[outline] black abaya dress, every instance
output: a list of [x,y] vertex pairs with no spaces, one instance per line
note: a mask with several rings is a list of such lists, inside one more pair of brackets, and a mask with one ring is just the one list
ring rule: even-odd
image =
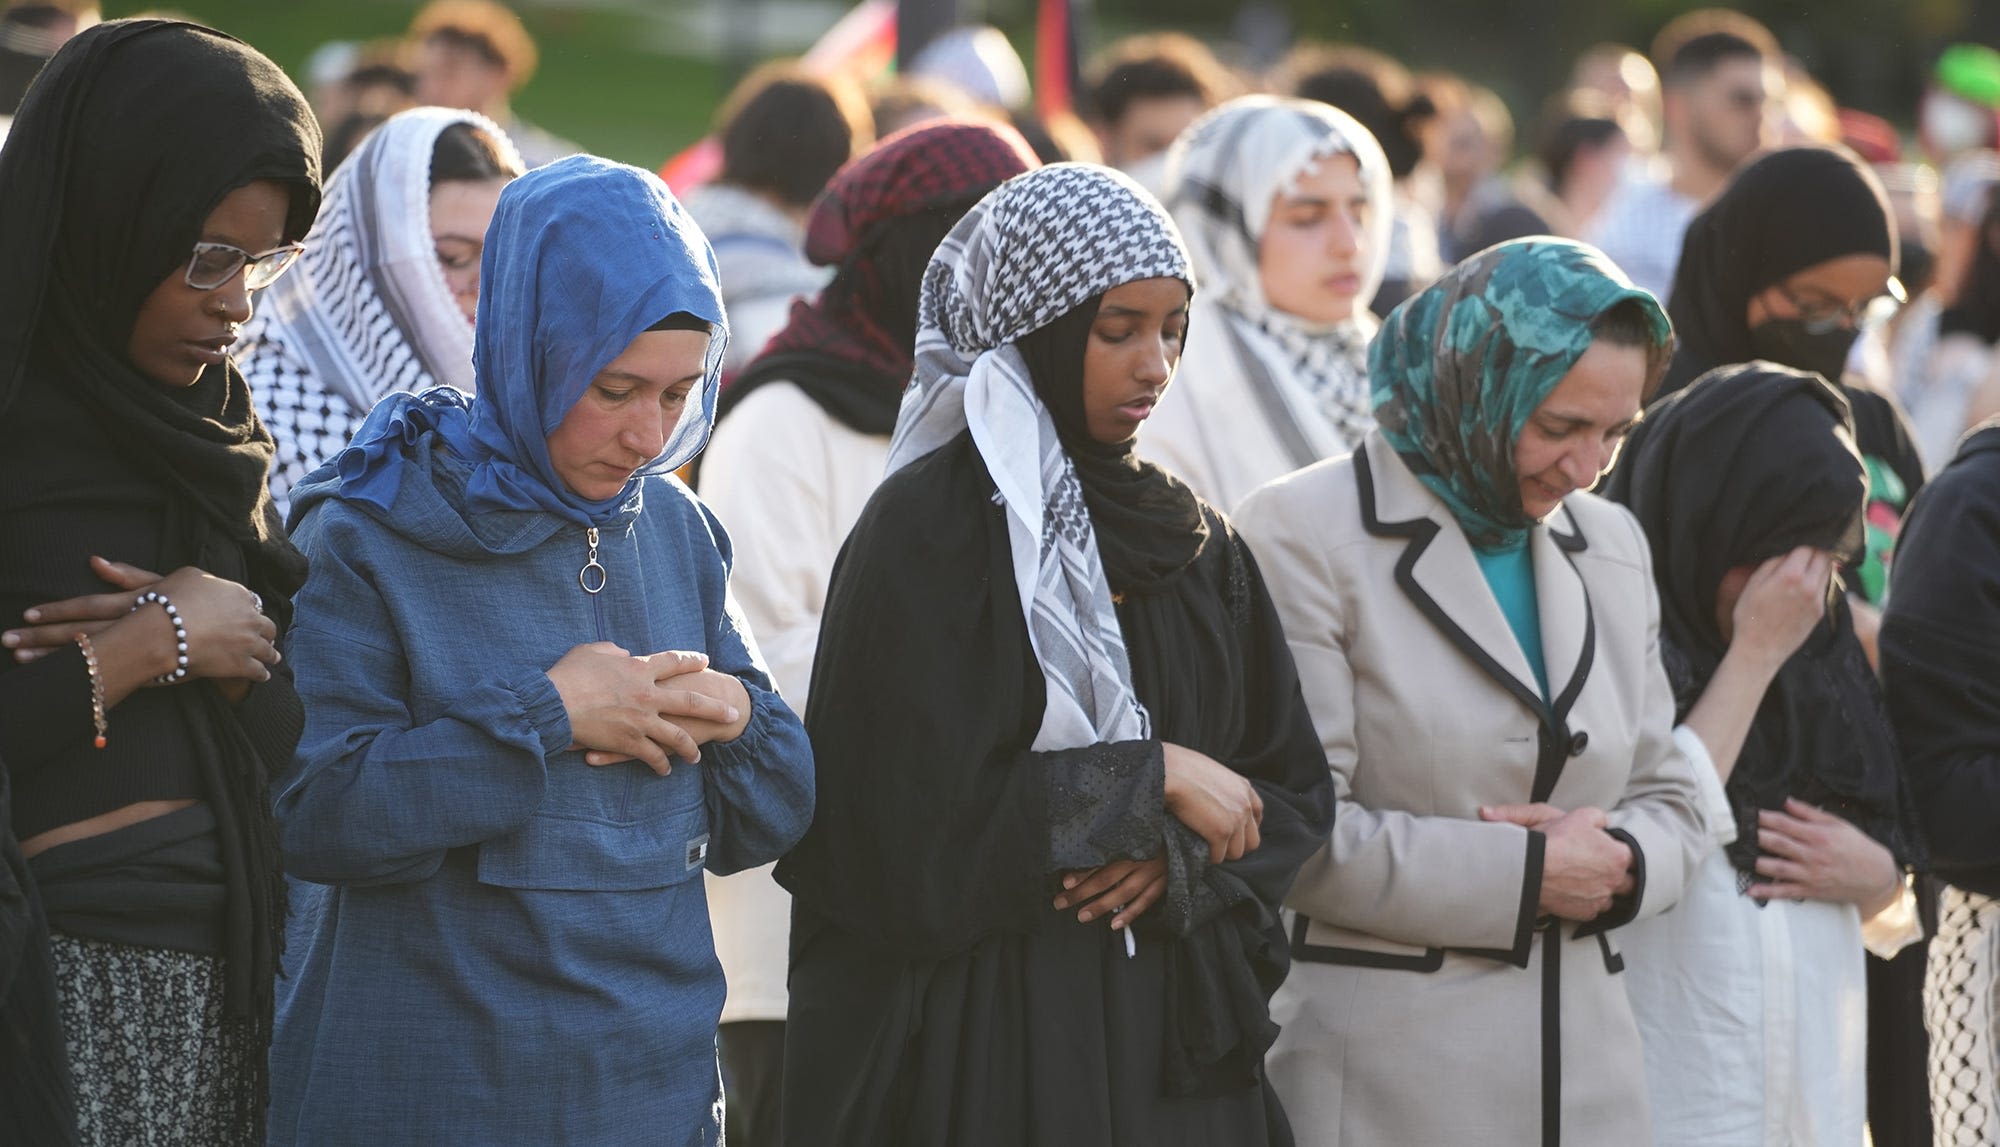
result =
[[[1277,906],[1299,868],[1327,840],[1334,808],[1329,773],[1275,612],[1249,552],[1217,512],[1203,506],[1210,537],[1194,560],[1160,584],[1123,592],[1118,610],[1136,689],[1159,739],[1032,752],[1045,690],[1015,590],[1006,525],[984,462],[964,435],[886,481],[851,534],[832,582],[807,716],[819,770],[816,824],[777,874],[795,896],[785,1100],[786,1143],[800,1146],[1023,1147],[1291,1144],[1291,1133],[1261,1065],[1276,1031],[1265,1006],[1289,965]],[[1252,780],[1265,803],[1261,847],[1238,861],[1209,866],[1206,845],[1164,810],[1161,740],[1200,750]],[[1170,893],[1135,923],[1136,955],[1128,958],[1124,935],[1052,907],[1063,871],[1168,852]]]

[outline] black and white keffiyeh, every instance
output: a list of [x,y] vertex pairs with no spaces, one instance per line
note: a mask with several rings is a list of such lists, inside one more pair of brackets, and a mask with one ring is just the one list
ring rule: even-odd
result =
[[[1313,456],[1295,459],[1300,465],[1353,448],[1373,425],[1366,348],[1378,325],[1366,308],[1384,279],[1393,211],[1389,166],[1378,143],[1365,127],[1344,112],[1316,101],[1255,95],[1235,99],[1213,110],[1183,133],[1169,154],[1166,202],[1187,242],[1192,262],[1204,285],[1202,316],[1218,311],[1247,360],[1240,364],[1291,413]],[[1338,154],[1355,157],[1368,203],[1356,316],[1336,324],[1315,323],[1276,309],[1263,294],[1259,251],[1274,199],[1321,161]]]
[[1014,572],[1031,640],[1047,686],[1043,719],[1033,747],[1042,751],[1149,737],[1151,719],[1133,691],[1129,660],[1080,480],[1015,342],[1110,288],[1142,279],[1170,277],[1194,284],[1188,253],[1163,207],[1128,177],[1094,165],[1063,163],[1013,177],[978,203],[944,239],[926,272],[921,293],[914,376],[903,401],[887,464],[892,474],[969,429],[1007,512]]
[[458,122],[480,128],[517,164],[512,143],[492,121],[474,112],[427,107],[401,112],[377,128],[328,180],[323,207],[298,264],[261,296],[235,357],[277,446],[270,482],[281,509],[292,484],[342,450],[381,397],[446,385],[471,393],[473,330],[453,296],[437,258],[430,226],[430,167],[437,138]]

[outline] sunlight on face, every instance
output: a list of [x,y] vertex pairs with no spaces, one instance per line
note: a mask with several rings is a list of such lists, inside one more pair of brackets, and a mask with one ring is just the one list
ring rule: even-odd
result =
[[636,472],[663,453],[692,395],[702,383],[710,335],[698,331],[660,330],[641,333],[626,350],[603,368],[546,441],[552,469],[569,490],[588,501],[604,501],[616,496]]

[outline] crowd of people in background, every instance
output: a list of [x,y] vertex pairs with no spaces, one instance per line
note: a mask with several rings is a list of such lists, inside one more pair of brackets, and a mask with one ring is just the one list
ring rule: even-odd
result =
[[1118,40],[1083,68],[1073,109],[1039,106],[1024,63],[995,28],[950,30],[886,78],[785,59],[750,70],[721,104],[699,184],[589,155],[514,112],[539,56],[519,16],[492,0],[434,0],[397,40],[327,44],[294,80],[250,44],[175,17],[107,21],[67,0],[0,11],[0,1141],[42,1145],[413,1142],[808,1145],[1639,1143],[1692,1147],[2000,1145],[2000,50],[1960,43],[1934,61],[1913,134],[1838,102],[1765,26],[1731,9],[1679,14],[1646,47],[1595,46],[1529,118],[1471,77],[1418,70],[1360,43],[1302,43],[1254,73],[1177,31]]

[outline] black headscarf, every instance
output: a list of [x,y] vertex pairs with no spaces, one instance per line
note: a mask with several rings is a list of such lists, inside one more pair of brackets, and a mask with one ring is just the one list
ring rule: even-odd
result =
[[1098,294],[1015,343],[1029,369],[1037,395],[1050,412],[1060,440],[1079,477],[1095,531],[1099,553],[1111,590],[1118,595],[1148,592],[1173,579],[1200,554],[1210,534],[1193,490],[1164,470],[1136,455],[1136,439],[1114,444],[1101,443],[1089,434],[1084,404],[1083,371],[1088,339],[1103,296]]
[[957,222],[978,200],[1007,179],[1038,165],[1026,142],[1005,126],[949,119],[917,125],[889,137],[841,170],[816,201],[807,224],[805,253],[813,263],[838,269],[818,298],[795,301],[787,324],[724,391],[717,414],[719,422],[748,394],[771,381],[790,381],[838,421],[861,433],[886,437],[894,431],[903,390],[911,377],[921,283],[932,256]]
[[[1632,510],[1647,535],[1661,601],[1661,646],[1683,718],[1711,680],[1727,648],[1716,617],[1717,592],[1725,574],[1808,545],[1850,560],[1861,550],[1867,476],[1854,442],[1853,420],[1843,393],[1816,375],[1761,363],[1714,371],[1653,408],[1634,435],[1607,492]],[[1757,856],[1757,813],[1796,797],[1845,816],[1908,862],[1916,837],[1908,832],[1898,754],[1875,678],[1853,629],[1844,594],[1832,593],[1827,619],[1782,668],[1764,698],[1727,785],[1739,832],[1729,856],[1741,872],[1752,873]]]
[[[1858,159],[1845,149],[1814,146],[1783,149],[1764,156],[1740,171],[1720,197],[1689,224],[1667,309],[1679,342],[1661,394],[1671,394],[1713,368],[1758,359],[1748,321],[1749,300],[1771,286],[1820,263],[1852,254],[1878,254],[1896,266],[1899,242],[1879,179]],[[1785,363],[1803,369],[1806,363]]]
[[[266,490],[273,443],[253,409],[249,389],[232,363],[208,368],[191,388],[166,387],[141,373],[126,357],[130,333],[145,297],[187,262],[207,217],[227,194],[256,180],[277,180],[291,191],[285,239],[302,239],[318,210],[320,131],[302,94],[275,64],[234,38],[186,22],[124,19],[99,25],[68,41],[29,90],[0,157],[0,426],[54,428],[67,440],[107,442],[112,458],[46,441],[7,441],[0,448],[33,471],[35,485],[120,498],[133,476],[165,497],[158,549],[161,573],[189,564],[248,585],[282,629],[306,564],[287,539]],[[228,896],[224,932],[227,1018],[250,1028],[251,1101],[261,1113],[264,1054],[285,915],[283,876],[266,789],[269,771],[287,765],[299,731],[298,701],[283,673],[231,707],[208,682],[192,682],[169,691],[199,754],[206,798],[216,814]]]
[[[253,409],[248,386],[232,364],[210,369],[189,389],[162,386],[141,374],[126,358],[127,342],[142,302],[188,257],[208,215],[227,194],[256,180],[279,180],[292,189],[285,239],[302,239],[319,207],[319,129],[300,92],[278,67],[240,41],[194,24],[128,19],[99,25],[72,39],[49,64],[25,99],[0,158],[0,415],[23,403],[75,403],[100,422],[118,445],[145,460],[178,492],[191,517],[185,536],[217,533],[247,551],[247,583],[287,620],[289,595],[303,581],[304,560],[288,542],[265,490],[274,445]],[[89,483],[92,460],[77,458],[77,482]]]

